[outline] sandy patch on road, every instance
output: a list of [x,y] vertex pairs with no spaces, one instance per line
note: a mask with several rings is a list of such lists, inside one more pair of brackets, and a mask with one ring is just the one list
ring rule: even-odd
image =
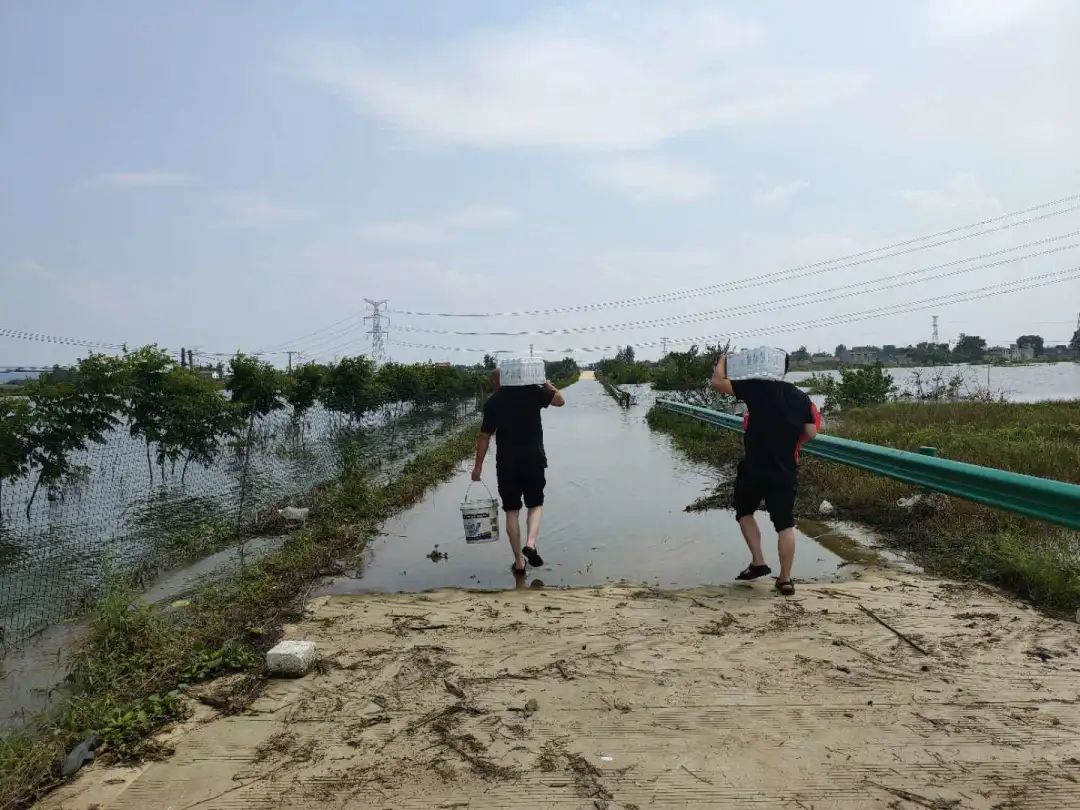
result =
[[133,771],[95,767],[39,805],[50,810],[112,810],[244,808],[748,808],[1017,808],[1080,808],[1080,627],[1045,617],[988,589],[877,571],[846,583],[803,586],[792,600],[773,595],[767,584],[673,592],[623,588],[333,597],[312,601],[305,621],[286,634],[316,641],[324,656],[321,671],[298,681],[273,681],[246,713],[188,724],[173,733],[174,756]]

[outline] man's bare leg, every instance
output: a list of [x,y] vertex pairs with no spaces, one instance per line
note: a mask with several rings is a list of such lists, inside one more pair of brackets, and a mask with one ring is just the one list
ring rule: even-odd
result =
[[543,506],[529,508],[527,512],[527,538],[526,545],[531,548],[536,548],[540,528]]
[[791,578],[791,572],[793,565],[795,553],[795,533],[794,528],[789,528],[782,531],[778,534],[778,551],[780,559],[780,570],[778,578],[778,582],[789,582]]
[[[747,515],[739,519],[739,525],[745,541],[752,555],[752,566],[766,565],[762,550],[762,542],[761,533],[754,515]],[[792,537],[792,545],[794,541]]]
[[522,554],[520,524],[520,510],[513,510],[505,513],[508,538],[515,557],[515,566],[520,570],[524,570],[526,566],[526,562]]

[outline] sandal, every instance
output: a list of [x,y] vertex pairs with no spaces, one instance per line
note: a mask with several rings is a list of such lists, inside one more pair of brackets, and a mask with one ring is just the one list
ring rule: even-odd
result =
[[790,579],[782,582],[777,579],[775,586],[780,593],[785,596],[793,596],[795,593],[795,589],[792,581]]
[[526,557],[529,565],[538,568],[543,566],[544,562],[535,547],[526,546],[522,550],[523,555]]
[[756,565],[752,564],[737,575],[736,579],[744,581],[753,580],[767,575],[771,573],[771,568],[767,565]]

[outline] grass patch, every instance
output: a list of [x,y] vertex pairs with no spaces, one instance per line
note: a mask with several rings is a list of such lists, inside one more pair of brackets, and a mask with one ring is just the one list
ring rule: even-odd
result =
[[298,618],[306,585],[317,576],[335,571],[335,561],[343,554],[358,553],[387,518],[418,501],[428,488],[452,474],[461,458],[473,450],[478,425],[469,424],[437,446],[421,452],[390,482],[376,487],[361,469],[349,466],[338,479],[312,492],[312,520],[306,528],[289,536],[279,550],[243,568],[236,575],[192,595],[190,605],[181,612],[164,612],[157,607],[138,604],[136,590],[119,584],[108,587],[90,616],[91,632],[85,647],[75,656],[71,674],[73,696],[61,715],[30,730],[0,737],[0,810],[26,807],[61,781],[60,762],[65,753],[93,732],[104,745],[103,756],[123,762],[161,753],[149,742],[152,733],[185,715],[187,703],[181,692],[186,685],[229,671],[261,672],[263,652],[275,643],[285,621]]
[[[1080,609],[1080,533],[1003,511],[940,495],[909,509],[899,507],[896,501],[917,491],[911,485],[805,455],[800,467],[800,484],[796,515],[817,518],[819,503],[826,498],[836,507],[837,516],[875,528],[889,545],[906,552],[931,573],[953,578],[979,580],[1003,587],[1046,610],[1065,613]],[[1080,401],[1030,404],[986,403],[893,403],[847,412],[826,430],[831,435],[908,450],[934,445],[947,458],[1080,484]],[[676,446],[688,456],[732,473],[742,453],[742,435],[719,429],[683,416],[653,408],[648,417],[649,425],[671,436]],[[731,500],[730,481],[692,507],[703,508],[729,507]]]

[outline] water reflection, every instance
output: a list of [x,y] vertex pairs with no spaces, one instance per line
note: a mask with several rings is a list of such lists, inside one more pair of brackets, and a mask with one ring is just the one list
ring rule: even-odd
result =
[[[746,563],[749,555],[730,509],[687,514],[683,507],[715,488],[719,474],[715,469],[691,461],[674,449],[668,436],[651,431],[643,419],[654,395],[646,389],[635,390],[638,404],[629,409],[620,408],[595,381],[583,380],[567,390],[568,407],[545,414],[545,435],[550,463],[547,496],[540,547],[547,564],[540,571],[528,570],[530,588],[537,576],[548,586],[586,586],[625,581],[663,587],[683,587],[730,581]],[[469,482],[469,465],[463,464],[451,480],[428,493],[424,501],[386,524],[385,535],[370,545],[361,577],[336,579],[318,592],[416,591],[448,586],[503,589],[518,586],[509,570],[512,557],[504,537],[497,543],[465,546],[458,507]],[[844,558],[799,533],[796,579],[834,576]],[[775,535],[765,543],[770,564],[776,569]],[[449,556],[435,564],[429,557],[435,546]]]

